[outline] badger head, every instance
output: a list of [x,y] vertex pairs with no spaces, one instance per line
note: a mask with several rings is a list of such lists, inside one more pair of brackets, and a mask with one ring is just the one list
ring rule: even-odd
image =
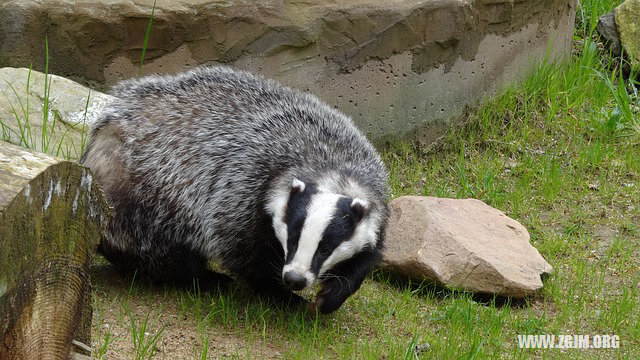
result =
[[282,280],[292,291],[303,290],[319,282],[324,286],[316,299],[324,302],[326,296],[331,296],[331,301],[320,307],[321,312],[330,312],[336,309],[357,289],[373,264],[379,258],[378,241],[380,226],[380,220],[368,200],[335,193],[328,189],[294,178],[289,188],[274,196],[269,203],[268,210],[272,214],[274,231],[284,251],[284,265],[282,269]]

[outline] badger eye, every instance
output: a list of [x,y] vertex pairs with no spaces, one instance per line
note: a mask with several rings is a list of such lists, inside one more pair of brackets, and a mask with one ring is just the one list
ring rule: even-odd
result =
[[320,255],[324,256],[328,256],[330,253],[329,249],[327,248],[320,248],[319,253],[320,251]]

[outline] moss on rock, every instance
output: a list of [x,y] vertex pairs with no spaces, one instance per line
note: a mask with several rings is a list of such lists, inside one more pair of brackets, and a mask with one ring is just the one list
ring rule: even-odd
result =
[[640,68],[640,0],[627,0],[615,9],[615,19],[618,30],[620,34],[620,39],[625,52],[628,56],[631,62],[632,67],[636,68]]

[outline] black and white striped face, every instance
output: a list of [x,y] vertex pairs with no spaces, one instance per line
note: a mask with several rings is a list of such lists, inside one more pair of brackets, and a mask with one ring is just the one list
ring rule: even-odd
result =
[[352,257],[368,246],[375,246],[377,234],[376,226],[368,215],[369,205],[367,201],[324,191],[316,186],[294,179],[288,194],[283,193],[270,200],[269,209],[273,215],[273,224],[276,235],[283,247],[285,255],[285,264],[282,271],[283,282],[293,290],[301,290],[310,286],[328,270],[337,264]]

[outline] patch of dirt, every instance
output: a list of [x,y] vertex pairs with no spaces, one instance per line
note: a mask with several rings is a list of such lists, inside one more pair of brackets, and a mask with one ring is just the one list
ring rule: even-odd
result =
[[598,224],[593,232],[594,239],[596,242],[594,252],[598,257],[603,257],[607,251],[611,246],[618,235],[618,231],[608,225],[604,224]]
[[132,290],[131,279],[117,273],[108,265],[98,265],[93,267],[91,273],[95,296],[92,326],[92,347],[96,350],[100,348],[106,333],[110,333],[111,341],[102,359],[126,360],[136,358],[130,316],[132,314],[139,328],[148,315],[147,328],[145,332],[145,339],[151,339],[158,331],[162,330],[156,345],[145,359],[190,359],[199,358],[203,348],[203,340],[208,339],[208,358],[229,357],[238,355],[265,358],[275,358],[280,354],[275,347],[268,343],[264,344],[259,340],[250,346],[244,337],[222,327],[205,325],[198,329],[196,317],[181,310],[177,291],[170,289],[148,285],[136,285]]

